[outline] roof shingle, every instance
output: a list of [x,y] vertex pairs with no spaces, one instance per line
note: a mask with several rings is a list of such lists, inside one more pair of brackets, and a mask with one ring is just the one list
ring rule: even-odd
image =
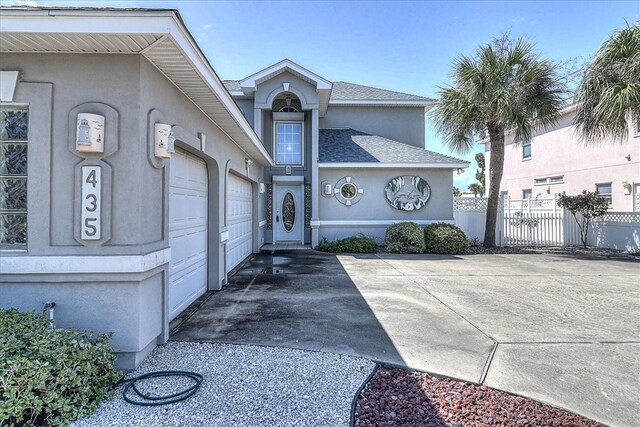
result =
[[468,163],[467,161],[438,153],[379,136],[369,134],[352,129],[319,129],[319,163],[337,163],[348,162],[359,163],[363,162],[372,163],[449,163],[453,164]]
[[414,95],[378,88],[340,81],[333,82],[333,86],[330,100],[369,100],[392,101],[433,101],[432,99],[425,97]]

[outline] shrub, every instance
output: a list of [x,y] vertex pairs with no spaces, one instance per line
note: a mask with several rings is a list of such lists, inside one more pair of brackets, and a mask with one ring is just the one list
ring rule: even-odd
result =
[[429,225],[424,229],[425,241],[425,252],[437,254],[461,254],[466,252],[469,247],[469,242],[463,231],[459,228],[452,224],[444,223],[435,223]]
[[67,425],[77,417],[91,415],[101,400],[110,394],[111,387],[121,376],[113,365],[115,360],[107,335],[101,334],[91,340],[87,332],[82,333],[72,329],[53,328],[44,316],[33,313],[22,313],[10,308],[10,310],[0,310],[0,404],[0,425],[18,426],[23,425],[56,426]]
[[402,222],[391,225],[387,229],[385,235],[385,251],[391,253],[423,253],[425,246],[423,229],[417,224],[413,222]]
[[315,249],[319,251],[335,253],[372,253],[376,252],[377,246],[376,242],[373,238],[363,235],[357,235],[330,242],[325,237]]
[[575,196],[571,196],[564,194],[559,195],[557,199],[557,205],[570,211],[579,228],[581,241],[585,249],[587,244],[589,229],[592,220],[604,216],[609,208],[608,200],[600,196],[598,192],[591,192],[584,189],[581,194]]

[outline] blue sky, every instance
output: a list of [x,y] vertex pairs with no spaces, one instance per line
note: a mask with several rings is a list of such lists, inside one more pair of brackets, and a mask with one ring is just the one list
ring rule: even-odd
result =
[[[91,6],[177,8],[189,29],[222,79],[239,79],[286,57],[330,80],[341,80],[415,94],[434,97],[439,87],[448,84],[451,61],[460,54],[471,55],[476,47],[509,30],[513,36],[523,36],[535,43],[540,55],[560,63],[572,58],[585,62],[613,30],[640,19],[640,1],[429,1],[323,2],[262,1],[258,2],[184,1],[82,1],[26,0],[26,2],[49,6]],[[427,125],[427,149],[448,153],[437,134]],[[463,174],[455,177],[456,184],[463,190],[475,179],[473,166]],[[472,160],[473,153],[459,157]],[[2,0],[4,6],[11,0]]]

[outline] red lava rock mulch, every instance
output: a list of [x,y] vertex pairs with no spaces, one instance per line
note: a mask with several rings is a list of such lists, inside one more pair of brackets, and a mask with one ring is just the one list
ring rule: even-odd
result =
[[558,408],[529,399],[470,383],[433,377],[428,374],[380,366],[357,398],[354,417],[355,426],[400,426],[433,427],[458,426],[462,427],[499,426],[524,426],[601,427],[601,424]]

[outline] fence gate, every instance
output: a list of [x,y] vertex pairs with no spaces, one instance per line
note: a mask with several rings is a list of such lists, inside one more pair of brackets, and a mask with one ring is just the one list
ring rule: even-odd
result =
[[563,225],[564,211],[557,206],[556,199],[520,199],[516,200],[507,198],[504,205],[503,226],[503,241],[505,245],[512,246],[562,246],[564,242]]

